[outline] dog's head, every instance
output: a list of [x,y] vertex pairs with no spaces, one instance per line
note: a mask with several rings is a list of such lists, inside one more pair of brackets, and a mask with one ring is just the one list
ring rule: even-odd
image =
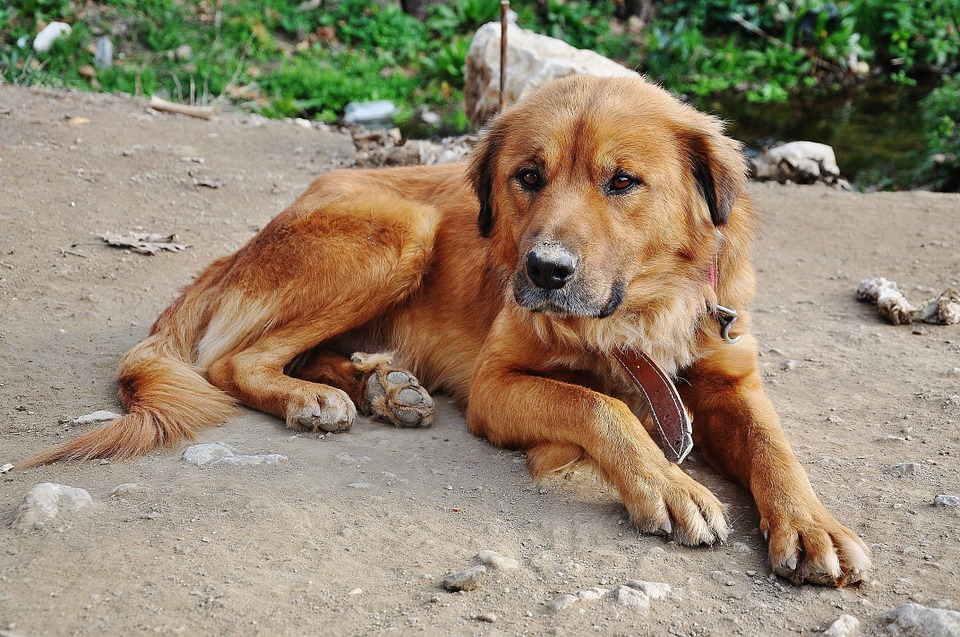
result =
[[738,143],[724,136],[720,121],[701,113],[640,78],[601,78],[577,75],[543,87],[499,116],[474,152],[469,173],[480,204],[479,233],[490,238],[493,257],[508,274],[514,300],[523,308],[555,317],[605,318],[619,312],[634,312],[671,295],[671,288],[692,281],[705,281],[717,248],[717,228],[727,224],[744,187],[746,168]]

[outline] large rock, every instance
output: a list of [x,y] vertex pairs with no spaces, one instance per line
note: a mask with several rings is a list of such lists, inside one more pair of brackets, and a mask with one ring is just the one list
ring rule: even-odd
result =
[[796,141],[780,145],[766,151],[751,161],[755,178],[762,180],[775,180],[781,183],[790,182],[801,184],[823,183],[842,186],[847,183],[841,177],[834,150],[828,145],[807,141]]
[[15,511],[11,525],[14,531],[24,533],[35,530],[51,530],[51,523],[59,519],[62,524],[53,526],[53,531],[65,526],[64,516],[80,510],[92,504],[92,498],[86,490],[53,483],[41,483],[36,485],[28,492],[23,501]]
[[880,615],[881,624],[886,624],[886,633],[894,637],[960,637],[960,612],[925,607],[914,603],[905,603]]
[[[592,51],[577,49],[562,41],[519,28],[510,23],[507,34],[507,81],[504,89],[505,105],[513,103],[538,87],[565,76],[576,74],[588,74],[600,76],[615,76],[636,75],[635,72]],[[500,59],[501,36],[499,23],[487,23],[476,32],[467,57],[465,73],[465,107],[467,116],[474,124],[482,125],[499,110]]]

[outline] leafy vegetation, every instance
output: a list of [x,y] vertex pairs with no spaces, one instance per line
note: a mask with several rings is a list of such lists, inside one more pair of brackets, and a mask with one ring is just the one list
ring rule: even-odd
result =
[[[0,78],[5,82],[160,95],[176,100],[206,103],[221,96],[271,116],[305,116],[334,122],[349,102],[390,98],[403,106],[402,117],[409,117],[414,105],[426,105],[444,113],[446,133],[468,128],[462,109],[463,67],[474,29],[499,16],[499,0],[458,0],[431,5],[424,21],[417,20],[387,0],[332,0],[297,3],[280,0],[110,0],[95,3],[65,0],[12,0],[0,6]],[[614,0],[513,0],[521,26],[589,48],[648,74],[675,92],[703,105],[714,95],[734,91],[757,103],[785,102],[812,91],[831,91],[871,76],[903,84],[960,71],[960,0],[705,0],[649,1],[652,11],[643,18],[618,16]],[[931,154],[949,154],[959,118],[947,99],[933,96],[923,103]],[[73,32],[45,53],[35,53],[30,46],[35,33],[54,19],[72,24]],[[100,69],[93,63],[97,41],[106,34],[116,47],[115,64]],[[952,95],[952,80],[937,95]],[[948,184],[929,176],[927,183]]]
[[945,191],[960,191],[960,73],[949,78],[922,101],[923,125],[927,146],[927,157],[921,164],[916,178],[928,186]]

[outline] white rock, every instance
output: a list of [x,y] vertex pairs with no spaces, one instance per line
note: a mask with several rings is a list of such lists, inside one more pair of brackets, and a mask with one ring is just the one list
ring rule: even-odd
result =
[[12,470],[14,466],[14,465],[10,463],[5,463],[7,464],[0,465],[0,475],[5,474]]
[[515,559],[504,556],[492,550],[483,550],[478,553],[477,558],[484,565],[500,570],[513,570],[519,568],[519,562]]
[[834,150],[828,145],[806,141],[794,141],[769,149],[751,161],[757,178],[763,180],[775,180],[782,183],[788,181],[805,184],[822,182],[830,184],[838,183],[840,170],[837,164]]
[[886,632],[893,637],[960,637],[960,612],[929,608],[913,603],[905,603],[880,615],[881,624],[886,624]]
[[955,507],[960,506],[960,497],[952,495],[936,495],[934,499],[934,505],[941,507]]
[[569,594],[563,594],[550,601],[547,605],[548,610],[557,611],[568,607],[580,601],[577,596]]
[[193,445],[187,448],[182,454],[182,458],[189,463],[199,466],[208,466],[216,462],[225,458],[235,456],[235,449],[226,443],[218,441],[213,443]]
[[[507,45],[508,71],[504,91],[505,105],[511,104],[538,87],[565,76],[576,74],[588,74],[602,76],[615,76],[636,75],[636,73],[592,51],[577,49],[562,41],[525,30],[511,23],[507,33]],[[500,23],[485,24],[476,32],[467,56],[465,72],[465,108],[468,118],[478,126],[484,123],[499,109],[500,89],[500,52],[501,42]]]
[[55,41],[63,37],[70,35],[72,28],[69,24],[54,21],[50,23],[41,30],[34,39],[33,48],[36,52],[41,53],[49,51],[52,47]]
[[89,424],[112,421],[123,417],[119,414],[105,410],[100,410],[78,417],[73,420],[73,423],[81,425]]
[[671,586],[667,583],[657,582],[653,582],[638,580],[632,580],[627,582],[628,587],[641,591],[647,595],[650,599],[655,600],[666,598],[671,594],[672,590]]
[[609,593],[608,597],[617,604],[643,610],[649,609],[650,604],[650,598],[643,592],[627,586],[618,586]]
[[827,630],[822,633],[823,637],[853,637],[859,632],[860,622],[856,617],[848,614],[843,614],[836,620],[831,625]]
[[597,587],[591,587],[577,592],[576,597],[582,601],[591,601],[602,598],[611,591],[608,589]]
[[28,492],[23,501],[15,511],[11,527],[16,531],[24,533],[45,528],[48,522],[59,517],[64,513],[74,512],[92,504],[92,498],[86,490],[53,483],[41,483],[36,485]]
[[230,466],[247,466],[274,465],[284,462],[289,458],[279,454],[238,455],[233,447],[224,442],[219,441],[213,443],[194,445],[185,450],[182,457],[186,461],[201,467]]

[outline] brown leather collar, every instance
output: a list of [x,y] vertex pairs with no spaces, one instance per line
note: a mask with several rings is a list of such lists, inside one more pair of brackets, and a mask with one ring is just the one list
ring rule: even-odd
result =
[[646,399],[651,416],[660,435],[664,454],[669,461],[680,465],[693,447],[692,426],[676,389],[671,381],[661,369],[642,351],[617,349],[613,354]]

